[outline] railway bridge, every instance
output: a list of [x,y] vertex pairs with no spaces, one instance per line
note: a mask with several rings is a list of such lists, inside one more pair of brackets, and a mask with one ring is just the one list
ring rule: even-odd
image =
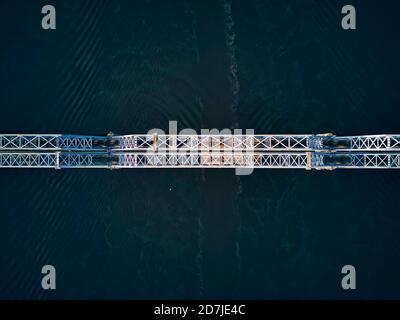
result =
[[52,168],[56,169],[75,168],[103,168],[110,169],[133,168],[286,168],[329,170],[338,168],[349,169],[389,169],[400,168],[400,135],[378,135],[337,137],[331,134],[313,135],[276,135],[272,134],[250,135],[164,135],[150,134],[91,136],[55,134],[0,134],[0,168]]

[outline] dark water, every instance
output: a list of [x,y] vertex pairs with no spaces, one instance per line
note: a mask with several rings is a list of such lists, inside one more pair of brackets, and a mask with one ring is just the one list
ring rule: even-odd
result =
[[[338,135],[386,133],[400,133],[399,116],[400,97],[399,82],[400,60],[398,1],[350,1],[357,9],[357,31],[343,31],[340,27],[342,1],[321,0],[173,1],[51,1],[57,10],[57,31],[43,31],[40,26],[42,1],[7,0],[0,3],[0,108],[0,131],[4,133],[75,133],[79,134],[142,133],[152,128],[168,129],[168,120],[177,120],[179,128],[251,128],[260,133],[334,133]],[[0,174],[0,298],[378,298],[400,298],[400,220],[398,199],[400,171],[341,171],[329,172],[285,170],[260,170],[249,176],[237,177],[233,171],[167,170],[4,170]],[[342,265],[353,264],[357,270],[357,290],[345,293],[340,286]],[[41,290],[41,266],[51,264],[57,268],[57,290],[50,292]]]

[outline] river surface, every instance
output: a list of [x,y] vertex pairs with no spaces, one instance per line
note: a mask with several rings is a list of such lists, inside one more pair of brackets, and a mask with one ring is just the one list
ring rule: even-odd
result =
[[[57,11],[57,30],[44,31],[41,27],[43,1],[3,0],[0,4],[0,133],[60,133],[104,135],[111,131],[121,134],[144,133],[153,128],[168,130],[169,120],[176,120],[179,128],[254,129],[256,133],[333,133],[340,135],[400,133],[400,85],[399,2],[385,0],[353,1],[313,0],[139,1],[51,0]],[[36,299],[115,298],[301,298],[400,298],[400,214],[399,209],[400,171],[354,170],[345,171],[259,170],[248,176],[235,176],[233,170],[31,170],[1,169],[0,174],[0,298]],[[349,2],[357,8],[357,31],[344,31],[341,27],[341,7]],[[341,289],[341,268],[349,263],[357,269],[357,289],[350,292]],[[57,290],[41,290],[41,267],[48,263],[57,269]]]

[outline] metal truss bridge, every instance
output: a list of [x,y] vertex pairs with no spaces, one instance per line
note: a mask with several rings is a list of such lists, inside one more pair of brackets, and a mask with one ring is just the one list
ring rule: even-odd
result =
[[339,168],[374,168],[379,169],[400,168],[400,135],[382,135],[338,137],[330,134],[324,135],[159,135],[155,134],[92,136],[39,134],[0,134],[0,168],[106,168],[110,169],[131,168],[290,168],[328,170]]

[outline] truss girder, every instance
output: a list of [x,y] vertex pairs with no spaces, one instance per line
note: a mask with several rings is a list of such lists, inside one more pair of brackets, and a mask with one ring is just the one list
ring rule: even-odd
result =
[[118,164],[113,166],[115,168],[144,168],[148,167],[195,168],[199,167],[204,168],[212,167],[217,168],[250,168],[254,167],[263,168],[307,168],[307,153],[261,153],[257,154],[237,153],[231,153],[122,153],[118,154]]
[[375,153],[376,154],[351,154],[351,166],[344,166],[342,167],[361,168],[400,168],[400,154],[380,153],[379,154]]
[[[132,151],[165,150],[174,151],[174,150],[201,151],[207,150],[212,151],[247,151],[251,150],[260,151],[295,151],[332,150],[332,148],[326,147],[323,142],[326,137],[318,135],[132,135],[109,137],[105,137],[70,135],[30,135],[18,134],[14,135],[4,134],[0,136],[0,150],[95,150],[108,149],[105,145],[95,146],[94,141],[112,139],[117,142],[110,148],[111,150]],[[400,135],[372,135],[370,136],[358,136],[340,137],[341,141],[349,141],[349,146],[338,148],[342,151],[393,151],[400,150]],[[326,138],[336,140],[335,136]]]
[[[94,158],[95,154],[85,153],[81,154],[77,153],[63,153],[62,155],[61,153],[59,160],[59,164],[60,168],[71,168],[92,167],[96,167],[99,165],[95,165],[93,161],[93,156]],[[107,165],[105,162],[104,164],[99,166],[106,167]]]
[[344,137],[350,140],[350,146],[349,150],[359,151],[375,151],[384,150],[382,151],[400,150],[400,135],[373,135],[369,136],[362,136]]
[[167,150],[171,151],[176,150],[205,151],[203,150],[218,151],[222,150],[229,151],[237,151],[252,150],[265,151],[270,150],[283,151],[309,150],[323,145],[317,143],[320,138],[310,135],[128,135],[126,136],[116,136],[117,144],[114,148],[116,150],[142,151],[151,150]]
[[91,137],[79,136],[62,136],[60,137],[59,138],[59,148],[62,150],[92,150],[93,148],[93,138]]
[[58,153],[0,153],[0,167],[9,168],[56,168],[58,162],[57,157],[58,159]]
[[[336,136],[308,135],[127,135],[125,136],[116,136],[117,144],[113,149],[117,150],[140,151],[151,150],[189,150],[193,151],[214,150],[241,151],[245,150],[268,151],[294,151],[331,150],[333,149],[324,145],[324,140],[335,140]],[[400,135],[373,135],[369,136],[358,136],[340,137],[341,141],[349,141],[349,146],[344,148],[338,148],[345,152],[350,150],[361,151],[400,150]]]
[[400,135],[384,135],[337,137],[329,135],[147,135],[107,136],[52,135],[48,134],[39,135],[3,134],[0,138],[0,167],[15,168],[205,168],[293,168],[316,169],[353,168],[400,168]]
[[60,135],[0,135],[0,150],[55,150],[59,149],[59,139]]
[[[0,167],[7,168],[103,168],[297,168],[304,169],[349,168],[374,168],[378,169],[389,168],[400,168],[400,153],[371,153],[365,154],[339,153],[316,153],[312,152],[296,153],[215,153],[210,152],[200,153],[119,153],[103,155],[100,161],[94,161],[100,153],[56,152],[54,153],[0,153]],[[346,163],[329,165],[332,161],[343,157],[347,158]]]
[[93,141],[96,139],[101,140],[107,139],[103,137],[99,137],[72,135],[24,135],[20,134],[14,135],[4,134],[0,136],[0,151],[12,151],[16,150],[27,151],[49,151],[72,150],[86,150],[103,149],[106,147],[94,147]]

